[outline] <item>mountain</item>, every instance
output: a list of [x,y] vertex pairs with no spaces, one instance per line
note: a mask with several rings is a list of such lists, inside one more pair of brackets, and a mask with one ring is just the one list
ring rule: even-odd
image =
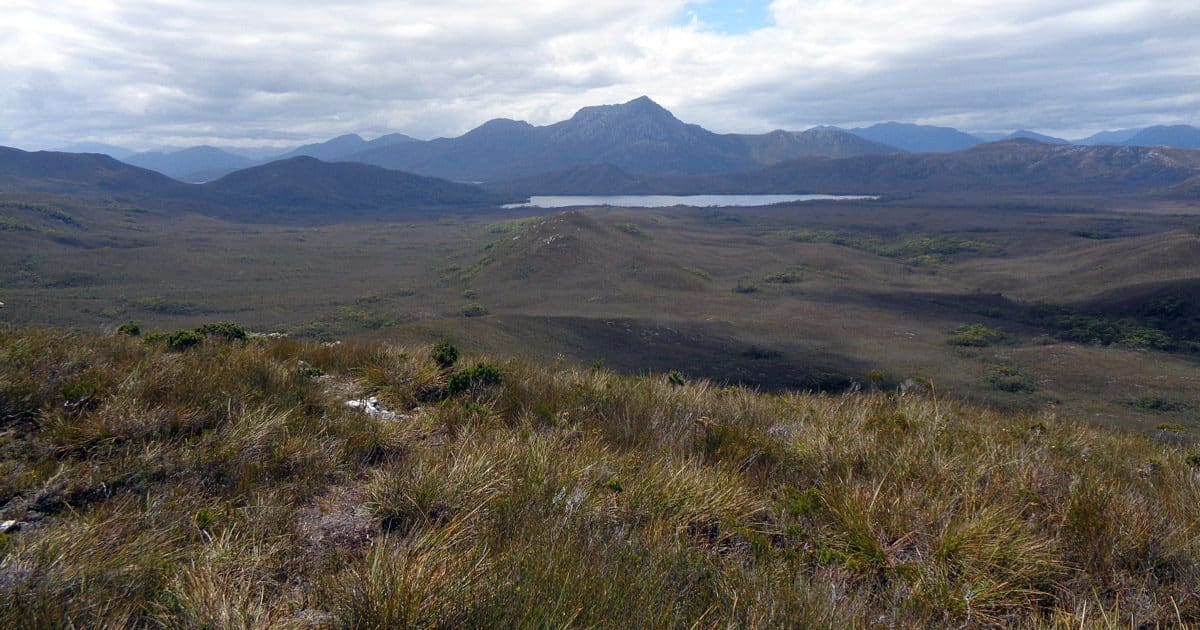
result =
[[1075,140],[1074,144],[1091,146],[1096,145],[1122,145],[1145,129],[1143,128],[1134,128],[1130,129],[1125,129],[1109,131],[1104,131],[1082,139]]
[[505,201],[478,187],[384,169],[369,165],[345,162],[330,163],[303,156],[237,171],[200,187],[200,197],[214,207],[226,210],[214,213],[238,220],[272,220],[330,222],[350,217],[375,217],[394,216],[399,209],[440,207],[491,206]]
[[752,194],[756,193],[909,194],[923,193],[1052,194],[1167,194],[1183,197],[1193,196],[1200,170],[1200,151],[1141,147],[1053,145],[1027,140],[1012,140],[981,145],[957,152],[859,156],[841,159],[800,158],[753,172],[700,177],[634,176],[612,169],[576,169],[486,186],[498,194]]
[[660,105],[644,96],[623,104],[585,107],[568,120],[540,127],[522,121],[494,119],[459,137],[399,144],[366,150],[345,158],[388,168],[463,181],[493,181],[514,179],[586,165],[607,164],[630,173],[661,175],[701,175],[751,171],[780,161],[814,155],[839,156],[896,152],[895,148],[860,141],[841,132],[805,132],[800,134],[778,131],[766,134],[716,134],[697,125],[682,122]]
[[761,165],[769,165],[792,159],[803,157],[821,157],[840,158],[864,155],[883,155],[902,152],[897,148],[870,141],[846,131],[830,127],[819,127],[800,132],[776,131],[759,135],[736,135],[746,145],[749,157]]
[[1170,126],[1153,126],[1142,130],[1121,144],[1129,146],[1164,146],[1184,148],[1200,149],[1200,129],[1189,125],[1174,125]]
[[104,154],[55,152],[45,151],[29,152],[7,147],[0,147],[0,190],[58,194],[104,196],[123,194],[142,196],[172,193],[184,185],[159,173],[127,164]]
[[1069,140],[1043,134],[1029,130],[1019,130],[1011,133],[979,133],[973,134],[978,138],[987,142],[993,142],[1018,139],[1026,139],[1049,144],[1071,144]]
[[134,150],[114,145],[96,142],[81,142],[54,149],[52,150],[56,152],[77,153],[96,153],[110,156],[119,160],[130,156],[136,153]]
[[869,156],[839,160],[816,159],[798,160],[774,166],[739,180],[725,179],[755,192],[893,194],[931,192],[1041,193],[1143,193],[1164,191],[1200,173],[1200,152],[1177,149],[1154,149],[1139,147],[1052,145],[1026,140],[1011,140],[981,145],[960,152],[885,156]]
[[187,211],[244,222],[310,223],[334,223],[346,220],[378,219],[448,208],[457,209],[494,206],[515,198],[504,197],[478,187],[353,163],[328,163],[304,156],[244,169],[204,184],[185,184],[156,172],[121,162],[105,155],[52,152],[28,152],[0,146],[0,193],[45,193],[103,200],[118,199],[127,203],[169,211]]
[[851,133],[871,141],[898,148],[908,152],[918,153],[959,151],[982,143],[979,138],[952,128],[893,122],[874,124],[870,127],[849,129]]
[[288,159],[294,157],[307,156],[330,162],[335,161],[345,161],[354,154],[378,148],[399,144],[420,141],[403,134],[393,133],[368,141],[356,134],[346,134],[321,143],[308,144],[297,148],[275,159]]
[[200,182],[212,180],[236,170],[252,166],[256,161],[210,146],[199,146],[172,152],[150,152],[134,154],[121,160],[129,164],[156,171],[180,181],[193,182]]

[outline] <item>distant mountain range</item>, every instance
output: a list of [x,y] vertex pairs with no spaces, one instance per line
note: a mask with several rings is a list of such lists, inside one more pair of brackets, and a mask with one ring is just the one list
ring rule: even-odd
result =
[[990,142],[1014,139],[1029,139],[1048,144],[1136,146],[1168,146],[1200,149],[1200,129],[1186,125],[1164,126],[1104,132],[1072,142],[1025,129],[1010,133],[969,134],[953,128],[890,122],[850,129],[822,126],[799,132],[778,130],[762,134],[718,134],[680,120],[646,96],[622,104],[585,107],[568,120],[540,127],[518,120],[493,119],[459,137],[423,141],[395,132],[369,141],[354,133],[296,148],[265,159],[255,159],[238,151],[206,146],[166,152],[135,153],[109,144],[83,143],[63,148],[71,152],[104,153],[185,182],[209,182],[238,170],[278,160],[306,156],[330,162],[349,161],[462,182],[492,182],[529,178],[576,167],[608,165],[626,173],[655,176],[712,175],[754,171],[783,162],[810,157],[843,158],[902,153],[935,153],[959,151]]
[[330,223],[353,219],[393,219],[450,207],[459,208],[492,207],[513,199],[472,186],[355,163],[329,163],[307,157],[297,157],[241,170],[203,185],[182,183],[156,172],[124,163],[105,155],[52,152],[28,152],[0,146],[0,193],[39,193],[115,201],[173,211],[189,211],[245,222],[272,223]]
[[[357,218],[387,218],[424,208],[487,207],[533,194],[725,193],[831,193],[899,195],[929,193],[1006,194],[1153,194],[1195,199],[1200,195],[1200,151],[1159,146],[1168,140],[1200,147],[1200,130],[1185,126],[1146,128],[1123,137],[1122,145],[1081,146],[1022,130],[991,143],[950,128],[891,123],[850,130],[821,127],[802,132],[775,131],[764,134],[718,134],[680,120],[645,96],[624,104],[584,108],[567,120],[542,127],[505,119],[493,120],[459,137],[422,141],[396,133],[368,141],[354,134],[300,147],[267,164],[214,147],[130,155],[122,162],[97,153],[35,152],[0,148],[0,192],[38,192],[123,200],[169,209],[190,210],[242,221],[283,222],[326,222]],[[1115,141],[1113,133],[1099,139]]]
[[785,162],[750,173],[687,177],[632,174],[608,165],[576,167],[545,175],[485,185],[490,191],[508,196],[587,194],[703,194],[804,193],[906,195],[924,193],[1047,194],[1159,194],[1195,199],[1200,192],[1200,151],[1170,148],[1054,145],[1019,139],[979,145],[957,152],[858,156],[844,159],[804,158]]

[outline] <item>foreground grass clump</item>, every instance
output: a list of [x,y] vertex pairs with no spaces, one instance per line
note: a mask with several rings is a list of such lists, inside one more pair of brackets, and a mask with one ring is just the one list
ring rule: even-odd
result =
[[[0,535],[0,627],[279,627],[580,626],[685,627],[1014,625],[1067,627],[1194,624],[1200,621],[1200,471],[1195,447],[1166,447],[1141,436],[1081,426],[1049,416],[1009,416],[932,397],[890,392],[773,396],[679,379],[622,377],[598,369],[559,370],[468,356],[460,369],[446,347],[405,348],[209,335],[183,353],[123,335],[94,337],[57,330],[0,328],[0,520],[19,520],[21,529]],[[385,419],[344,403],[372,395],[398,415]]]

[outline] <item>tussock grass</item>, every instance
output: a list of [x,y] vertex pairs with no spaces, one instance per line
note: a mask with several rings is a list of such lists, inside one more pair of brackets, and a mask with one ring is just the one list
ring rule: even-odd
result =
[[[0,329],[0,518],[22,521],[21,530],[0,535],[0,627],[225,627],[634,626],[638,627],[927,626],[1117,627],[1200,623],[1200,475],[1194,447],[1162,445],[1138,435],[1082,426],[1047,415],[1007,415],[925,394],[768,395],[696,381],[624,377],[596,369],[553,368],[478,356],[440,362],[432,347],[307,343],[288,339],[212,338],[178,353],[123,335],[96,337],[56,329]],[[347,397],[373,395],[402,416],[388,421],[345,406]]]

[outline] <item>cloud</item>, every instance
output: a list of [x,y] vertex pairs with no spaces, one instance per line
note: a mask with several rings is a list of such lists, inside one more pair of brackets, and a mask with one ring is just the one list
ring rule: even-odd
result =
[[1137,0],[972,0],[946,3],[927,0],[775,0],[765,27],[727,35],[686,14],[704,15],[704,2],[612,0],[499,3],[479,0],[326,2],[267,0],[258,2],[133,0],[0,0],[0,59],[0,144],[41,148],[91,139],[134,146],[210,144],[294,144],[352,131],[370,135],[399,131],[421,137],[457,135],[492,117],[524,118],[539,125],[568,117],[579,107],[649,94],[684,119],[722,132],[797,129],[817,124],[856,124],[895,119],[995,130],[1031,127],[1054,133],[1081,134],[1104,128],[1200,120],[1200,4]]

